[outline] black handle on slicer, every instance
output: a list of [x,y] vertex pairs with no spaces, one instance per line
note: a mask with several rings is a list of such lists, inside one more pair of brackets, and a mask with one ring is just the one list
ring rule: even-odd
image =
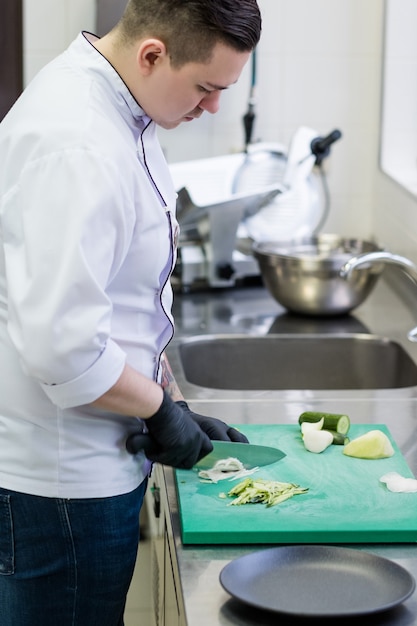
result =
[[329,153],[331,144],[340,139],[342,135],[340,130],[336,129],[324,137],[317,137],[312,140],[310,145],[311,151],[316,157],[315,165],[320,165],[323,160]]

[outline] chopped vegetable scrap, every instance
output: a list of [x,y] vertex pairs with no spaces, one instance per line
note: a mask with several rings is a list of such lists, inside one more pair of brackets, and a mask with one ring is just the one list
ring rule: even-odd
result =
[[219,460],[215,463],[211,469],[199,471],[198,475],[203,481],[215,483],[225,479],[234,480],[253,474],[260,469],[256,467],[247,470],[239,459],[232,457],[228,458]]
[[417,492],[417,480],[413,478],[401,476],[398,472],[390,472],[380,477],[380,482],[385,483],[389,491],[396,492],[413,493]]
[[263,479],[255,479],[247,478],[229,491],[227,496],[235,498],[227,505],[237,505],[263,503],[270,507],[280,503],[296,495],[306,493],[309,488],[303,488],[296,484]]

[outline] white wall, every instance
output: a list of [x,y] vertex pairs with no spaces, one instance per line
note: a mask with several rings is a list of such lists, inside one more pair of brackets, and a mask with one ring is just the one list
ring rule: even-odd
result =
[[[333,146],[331,158],[326,161],[332,204],[329,218],[325,226],[326,230],[354,236],[370,236],[372,232],[373,180],[378,151],[379,115],[383,4],[380,0],[259,0],[263,16],[263,35],[257,52],[258,58],[257,120],[255,138],[288,143],[293,132],[301,125],[306,125],[324,134],[337,127],[343,132],[343,139]],[[192,125],[180,129],[168,138],[167,133],[160,133],[168,155],[186,158],[187,152],[197,154],[200,149],[207,155],[241,149],[243,141],[242,116],[246,110],[249,91],[249,66],[239,84],[223,95],[223,110],[213,118],[202,118],[200,135]]]
[[95,0],[23,0],[24,12],[24,80],[26,85],[42,66],[64,50],[81,29],[94,30],[95,22]]
[[[325,161],[332,201],[330,215],[324,230],[349,236],[368,237],[375,235],[383,239],[383,243],[399,252],[414,248],[414,237],[409,233],[417,230],[417,202],[379,172],[378,165],[384,0],[259,0],[263,16],[263,36],[258,48],[258,83],[254,139],[287,143],[299,125],[309,126],[324,135],[335,127],[342,131],[344,137],[332,147],[331,157]],[[250,84],[250,69],[248,65],[239,83],[223,95],[221,111],[215,116],[205,115],[201,120],[172,131],[161,131],[160,136],[169,160],[175,161],[227,153],[241,150],[244,142],[242,117],[246,110]],[[95,0],[25,0],[25,77],[27,82],[42,65],[65,48],[82,28],[95,31]]]
[[[414,0],[402,0],[401,4],[394,0],[387,0],[387,17],[389,21],[386,30],[386,40],[384,82],[383,131],[382,157],[384,169],[393,179],[377,171],[375,183],[376,195],[374,219],[376,232],[381,241],[385,241],[391,250],[400,251],[417,262],[417,167],[417,118],[416,114],[417,90],[416,72],[417,68],[417,41],[415,35],[415,26],[417,18],[417,6]],[[395,180],[400,182],[405,187],[399,187]],[[414,195],[404,190],[409,189]]]
[[417,12],[417,3],[413,0],[386,0],[386,17],[384,55],[383,93],[381,159],[383,170],[415,194],[417,194],[417,118],[416,114],[417,96],[417,40],[416,36]]

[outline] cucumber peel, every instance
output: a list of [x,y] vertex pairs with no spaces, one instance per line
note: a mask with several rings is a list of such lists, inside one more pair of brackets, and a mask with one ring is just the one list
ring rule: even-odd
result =
[[[308,488],[301,487],[297,484],[268,480],[260,478],[258,479],[247,478],[235,486],[226,495],[234,498],[228,505],[237,505],[263,503],[270,507],[280,503],[296,495],[306,493]],[[225,497],[222,493],[220,497]]]

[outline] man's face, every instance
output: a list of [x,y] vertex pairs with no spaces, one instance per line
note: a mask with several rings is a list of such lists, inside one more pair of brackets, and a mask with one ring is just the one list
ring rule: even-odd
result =
[[153,72],[147,78],[146,88],[137,98],[144,111],[160,126],[165,129],[173,129],[183,122],[188,122],[201,116],[204,111],[215,114],[218,110],[221,91],[234,84],[238,79],[244,66],[250,57],[250,52],[239,52],[219,42],[215,47],[209,63],[187,63],[178,69],[172,68],[169,57],[165,56],[161,57],[155,65]]

